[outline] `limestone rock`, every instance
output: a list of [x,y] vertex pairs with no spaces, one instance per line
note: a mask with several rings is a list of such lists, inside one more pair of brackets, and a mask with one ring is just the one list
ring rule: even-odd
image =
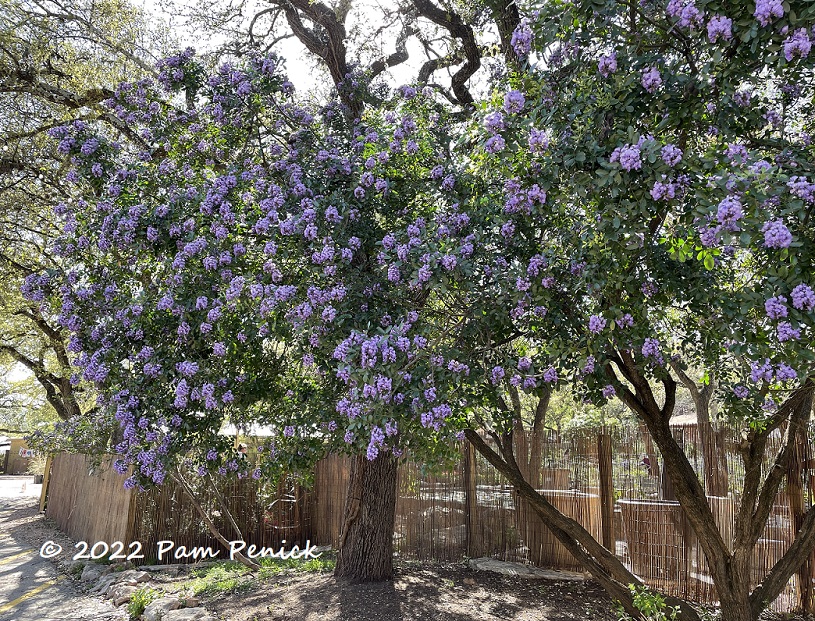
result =
[[150,603],[144,610],[142,617],[145,621],[166,621],[169,619],[168,614],[180,608],[181,602],[175,597],[163,597]]
[[120,584],[114,586],[108,594],[109,597],[117,607],[129,602],[132,595],[139,589],[134,585]]
[[148,582],[151,578],[149,572],[130,569],[113,575],[118,575],[117,582],[133,584]]
[[586,579],[582,574],[574,572],[560,571],[542,569],[527,565],[502,561],[496,559],[486,558],[470,559],[467,564],[474,570],[487,571],[515,577],[538,579],[545,579],[559,581],[582,581]]
[[193,608],[186,608],[174,610],[168,613],[161,621],[216,621],[215,617],[209,614],[205,608],[201,607],[195,607]]
[[104,566],[97,564],[89,564],[84,567],[81,575],[80,580],[84,582],[93,582],[97,580],[102,576],[106,569]]

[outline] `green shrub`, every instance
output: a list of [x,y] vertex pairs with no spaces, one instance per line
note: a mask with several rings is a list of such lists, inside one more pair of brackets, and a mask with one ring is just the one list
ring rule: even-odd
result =
[[126,607],[131,619],[138,619],[143,613],[146,607],[153,601],[161,597],[161,594],[158,590],[148,587],[140,588],[132,594],[130,601]]
[[[633,598],[633,605],[642,615],[643,621],[676,621],[679,611],[678,607],[672,607],[667,605],[663,596],[648,590],[646,587],[630,584],[628,589],[632,592]],[[618,610],[618,618],[622,621],[633,621],[633,618],[629,615],[620,607]]]

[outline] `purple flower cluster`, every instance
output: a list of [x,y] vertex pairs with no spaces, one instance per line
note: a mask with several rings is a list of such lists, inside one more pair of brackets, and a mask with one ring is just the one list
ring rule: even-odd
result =
[[487,139],[485,146],[485,150],[487,153],[494,154],[501,152],[505,148],[506,144],[504,138],[500,135],[494,135]]
[[668,200],[672,199],[676,196],[677,188],[676,184],[670,182],[666,182],[666,178],[663,174],[662,181],[656,181],[653,186],[650,192],[651,195],[654,200]]
[[598,70],[601,75],[606,78],[615,73],[618,67],[617,64],[616,51],[614,51],[609,54],[600,56],[598,63]]
[[803,283],[799,283],[791,292],[792,304],[795,309],[800,310],[805,310],[810,311],[815,309],[815,291],[807,285]]
[[511,45],[518,56],[525,57],[530,53],[534,36],[530,26],[530,22],[528,18],[522,18],[520,22],[513,32],[511,40]]
[[788,316],[787,299],[785,296],[777,296],[769,298],[765,301],[765,310],[767,317],[773,320],[783,318]]
[[714,15],[709,21],[707,26],[708,38],[711,43],[716,43],[720,38],[726,41],[732,40],[732,34],[731,30],[732,26],[732,20],[727,17],[719,15]]
[[531,151],[538,153],[545,151],[549,146],[549,138],[548,133],[544,130],[539,130],[535,128],[531,128],[528,140],[528,144]]
[[696,6],[694,0],[670,0],[666,10],[668,16],[677,19],[680,26],[686,28],[691,28],[702,25],[703,15]]
[[788,248],[792,242],[793,238],[791,233],[787,227],[778,219],[766,222],[762,228],[764,235],[764,245],[768,248]]
[[732,226],[744,216],[741,202],[735,197],[730,196],[721,201],[718,207],[716,217],[720,224]]
[[779,342],[786,342],[792,340],[799,340],[801,335],[800,329],[795,328],[788,322],[779,322],[776,332]]
[[646,338],[642,347],[642,355],[646,358],[650,359],[655,363],[659,365],[664,365],[664,359],[661,352],[659,340],[654,338]]
[[672,144],[667,144],[662,147],[660,154],[664,163],[671,167],[675,167],[682,161],[683,153],[681,149]]
[[592,315],[589,319],[589,331],[594,334],[598,334],[603,331],[607,324],[606,319],[599,315]]
[[489,132],[494,134],[505,129],[505,124],[503,114],[498,111],[494,111],[484,116],[484,126]]
[[756,7],[754,12],[754,16],[762,26],[766,26],[775,18],[780,18],[784,16],[784,11],[781,0],[756,0]]
[[815,202],[815,183],[810,183],[806,177],[802,176],[791,176],[787,184],[791,194],[807,202],[811,203]]
[[521,112],[525,104],[525,98],[522,92],[515,90],[511,90],[505,95],[503,107],[506,113],[511,114],[515,114]]
[[641,82],[644,89],[649,93],[653,94],[662,84],[662,79],[659,70],[655,67],[649,67],[643,70]]
[[795,58],[805,58],[809,55],[812,45],[807,29],[801,28],[794,32],[791,36],[784,40],[784,54],[787,61],[790,62]]
[[639,170],[642,166],[640,145],[635,144],[629,144],[621,147],[617,147],[612,153],[609,160],[611,162],[619,162],[620,166],[626,171]]
[[770,363],[769,359],[765,359],[762,363],[756,362],[751,363],[751,373],[750,378],[752,382],[757,383],[763,380],[769,382],[771,382],[773,378],[773,368]]

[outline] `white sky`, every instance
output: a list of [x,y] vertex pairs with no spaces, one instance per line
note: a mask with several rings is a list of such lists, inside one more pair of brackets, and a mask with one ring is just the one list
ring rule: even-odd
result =
[[[355,0],[346,22],[346,30],[350,38],[367,46],[379,45],[378,53],[385,57],[395,52],[395,39],[399,26],[390,29],[389,33],[375,40],[370,36],[382,23],[382,7],[396,8],[396,3],[391,0]],[[313,55],[293,36],[277,44],[274,50],[286,60],[286,70],[289,78],[294,84],[298,92],[306,92],[330,79],[326,73],[321,75],[310,70],[314,65]],[[180,41],[181,47],[192,46],[198,51],[207,51],[226,41],[226,37],[215,37],[204,40],[195,32],[160,6],[161,0],[132,0],[135,6],[142,8],[147,14],[172,24],[173,33]],[[391,75],[390,86],[399,86],[413,81],[425,57],[420,43],[412,36],[407,43],[409,60],[385,72]],[[184,9],[197,6],[195,0],[171,0]],[[442,72],[438,72],[434,77],[449,86]],[[349,50],[347,61],[354,61],[353,50]],[[254,12],[246,9],[247,24]],[[261,8],[269,5],[259,4]]]

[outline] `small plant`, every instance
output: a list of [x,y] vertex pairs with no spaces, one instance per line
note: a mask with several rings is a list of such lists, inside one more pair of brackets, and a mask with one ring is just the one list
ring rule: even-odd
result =
[[205,568],[193,571],[191,575],[193,579],[186,584],[195,596],[202,595],[214,595],[228,593],[237,593],[250,589],[255,584],[254,580],[242,578],[247,572],[247,568],[240,563],[228,561]]
[[132,595],[130,601],[126,607],[131,619],[138,619],[143,613],[146,607],[153,601],[159,598],[161,594],[157,589],[147,587],[136,590]]
[[[633,605],[641,614],[642,621],[675,621],[679,613],[679,608],[667,605],[663,596],[648,590],[646,587],[630,584],[629,589],[633,596]],[[633,621],[633,618],[624,611],[620,605],[617,611],[618,617],[620,621]]]
[[304,561],[299,559],[284,559],[286,560],[266,558],[260,560],[261,569],[258,575],[261,580],[267,579],[291,571],[301,573],[321,573],[333,571],[336,563],[334,558],[326,556],[320,556],[322,557],[309,559]]
[[47,462],[47,456],[42,454],[37,453],[34,457],[30,458],[27,467],[27,473],[30,475],[43,475],[45,471],[45,467]]

